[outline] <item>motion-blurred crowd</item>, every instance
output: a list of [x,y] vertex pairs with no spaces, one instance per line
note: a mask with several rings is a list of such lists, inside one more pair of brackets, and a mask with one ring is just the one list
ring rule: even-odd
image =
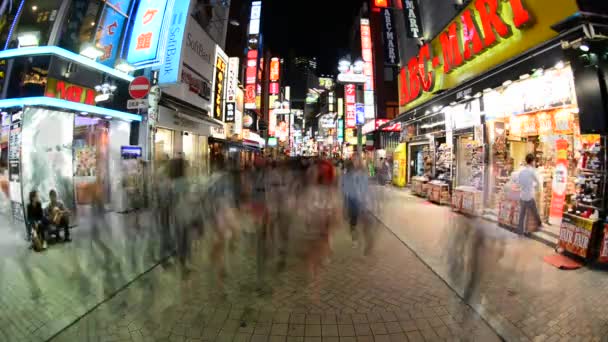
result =
[[319,158],[298,158],[277,160],[258,156],[250,166],[230,169],[220,166],[208,178],[188,177],[187,162],[181,158],[169,160],[157,168],[153,182],[157,208],[153,208],[160,231],[160,255],[166,255],[175,251],[178,264],[187,275],[193,268],[191,261],[193,253],[201,252],[197,247],[204,240],[212,246],[202,252],[208,253],[218,280],[218,286],[222,286],[227,272],[225,258],[243,238],[255,242],[258,288],[263,289],[265,274],[272,268],[281,272],[288,264],[289,257],[304,262],[313,282],[321,269],[330,260],[332,253],[332,238],[337,230],[349,226],[354,248],[361,248],[364,254],[370,253],[373,243],[373,230],[367,210],[373,202],[368,186],[369,176],[365,162],[357,158],[346,160]]

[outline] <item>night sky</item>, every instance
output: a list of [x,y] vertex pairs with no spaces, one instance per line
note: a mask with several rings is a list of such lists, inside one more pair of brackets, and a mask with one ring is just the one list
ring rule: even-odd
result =
[[324,74],[336,74],[338,59],[349,52],[348,47],[354,18],[361,6],[363,0],[263,0],[263,31],[265,35],[265,45],[273,52],[287,58],[290,49],[294,50],[296,56],[318,57],[319,73]]

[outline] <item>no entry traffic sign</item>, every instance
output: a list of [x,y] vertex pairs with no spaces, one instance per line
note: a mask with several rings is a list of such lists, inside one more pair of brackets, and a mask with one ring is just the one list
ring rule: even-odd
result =
[[138,76],[130,83],[129,88],[129,93],[133,99],[139,99],[143,98],[148,95],[150,88],[150,82],[147,77],[142,76]]

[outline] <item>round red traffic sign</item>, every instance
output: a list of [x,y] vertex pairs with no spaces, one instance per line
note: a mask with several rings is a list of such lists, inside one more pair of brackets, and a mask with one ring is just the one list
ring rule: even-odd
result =
[[131,82],[128,89],[130,94],[132,98],[137,99],[145,98],[148,94],[150,89],[150,81],[144,76],[138,76]]

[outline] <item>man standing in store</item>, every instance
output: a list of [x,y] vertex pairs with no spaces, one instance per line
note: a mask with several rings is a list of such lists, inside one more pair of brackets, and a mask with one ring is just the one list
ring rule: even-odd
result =
[[526,213],[531,212],[539,227],[542,225],[535,200],[535,191],[540,183],[536,175],[535,160],[535,156],[529,153],[526,157],[526,165],[519,172],[517,180],[520,187],[520,201],[521,205],[520,210],[519,223],[518,228],[524,235],[528,234],[526,223]]

